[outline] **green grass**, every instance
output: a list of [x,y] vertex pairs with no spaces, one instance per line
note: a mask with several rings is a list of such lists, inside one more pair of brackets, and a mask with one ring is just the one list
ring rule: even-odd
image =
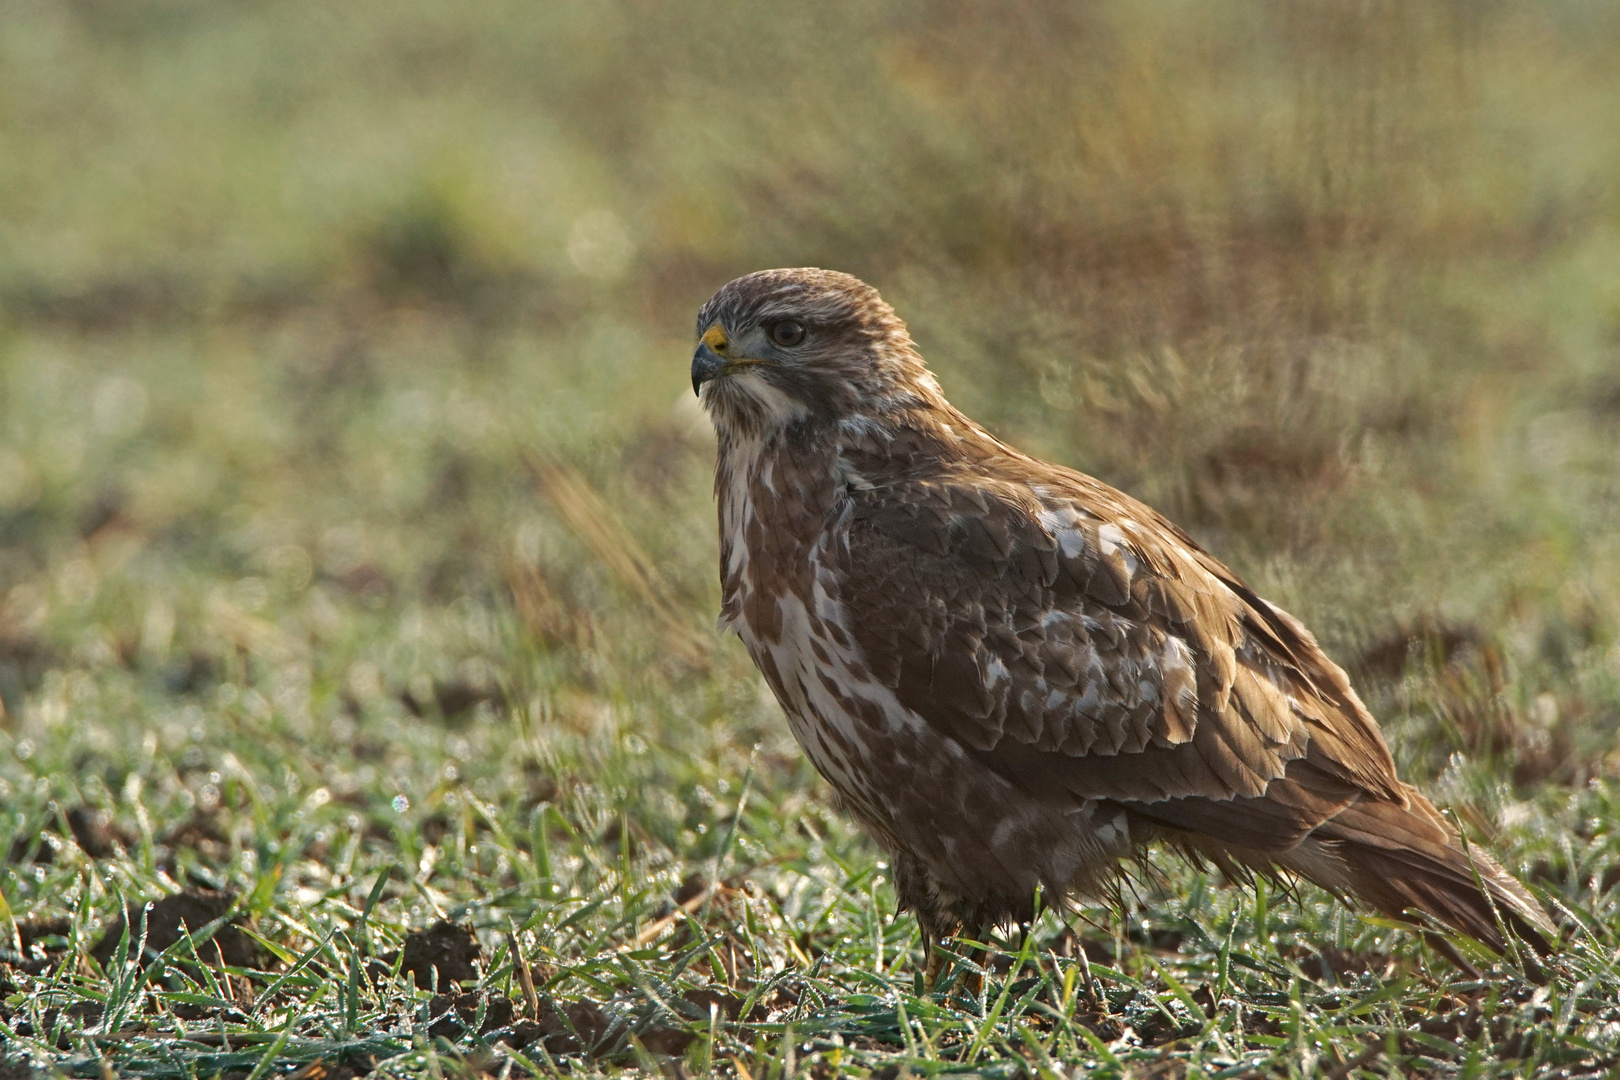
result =
[[[0,1010],[0,1071],[247,1079],[653,1071],[769,1080],[792,1073],[1156,1076],[1586,1076],[1620,1068],[1620,145],[1615,13],[1600,5],[888,4],[321,5],[88,0],[11,5],[0,28]],[[710,436],[686,385],[693,312],[724,279],[762,266],[823,264],[866,276],[905,314],[954,402],[1020,447],[1087,469],[1158,506],[1318,632],[1380,717],[1402,767],[1562,914],[1570,939],[1543,987],[1482,956],[1483,979],[1460,975],[1409,931],[1342,909],[1314,888],[1233,890],[1166,856],[1115,897],[1001,943],[982,999],[920,988],[917,931],[895,908],[881,853],[837,814],[739,645],[718,635]],[[123,907],[192,889],[228,892],[234,907],[147,952]],[[479,948],[457,991],[412,958],[440,919],[472,927]]]

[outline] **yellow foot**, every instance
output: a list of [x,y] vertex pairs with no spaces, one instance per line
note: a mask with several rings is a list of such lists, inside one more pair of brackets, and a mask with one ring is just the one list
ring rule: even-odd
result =
[[925,991],[932,992],[940,975],[946,966],[944,954],[932,945],[927,948],[927,959],[924,980]]
[[977,999],[983,995],[985,978],[983,970],[970,970],[963,981],[963,988],[969,998]]
[[[938,987],[939,980],[953,956],[938,947],[930,949],[924,980],[925,992],[934,992]],[[985,976],[982,968],[975,967],[966,971],[961,980],[960,991],[973,998],[981,996],[984,988]],[[977,961],[979,957],[975,953],[969,961]]]

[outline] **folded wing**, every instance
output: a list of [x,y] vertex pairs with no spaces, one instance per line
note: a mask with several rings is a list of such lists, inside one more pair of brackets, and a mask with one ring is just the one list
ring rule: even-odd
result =
[[[1010,468],[894,482],[849,496],[840,569],[855,636],[875,677],[894,689],[901,702],[1007,779],[1056,807],[1107,799],[1145,821],[1201,843],[1293,867],[1331,887],[1349,888],[1386,911],[1418,906],[1488,941],[1484,917],[1461,919],[1457,905],[1490,912],[1478,889],[1458,877],[1452,833],[1432,807],[1399,779],[1377,724],[1303,625],[1263,600],[1155,511],[1081,474],[1020,458]],[[1382,870],[1413,859],[1428,877],[1410,888],[1357,882],[1344,853],[1364,850]],[[1489,865],[1507,883],[1487,890],[1534,932],[1551,932],[1541,911],[1511,878]],[[1438,902],[1435,879],[1472,894],[1470,901]]]

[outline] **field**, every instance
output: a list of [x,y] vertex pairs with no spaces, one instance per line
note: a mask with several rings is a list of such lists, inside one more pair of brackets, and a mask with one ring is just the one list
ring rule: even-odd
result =
[[[323,4],[296,0],[15,0],[0,33],[0,1077],[459,1078],[649,1070],[672,1076],[917,1075],[1204,1077],[1597,1076],[1620,1070],[1620,40],[1620,11],[1603,4],[968,2]],[[1000,941],[981,997],[961,967],[926,992],[914,920],[896,914],[882,854],[837,813],[737,640],[719,635],[711,435],[688,387],[694,312],[733,275],[777,265],[825,265],[871,280],[907,319],[952,401],[1015,446],[1087,470],[1157,506],[1318,634],[1379,716],[1403,770],[1543,897],[1567,931],[1543,986],[1488,954],[1460,973],[1413,932],[1283,881],[1240,890],[1162,854],[1113,896]]]

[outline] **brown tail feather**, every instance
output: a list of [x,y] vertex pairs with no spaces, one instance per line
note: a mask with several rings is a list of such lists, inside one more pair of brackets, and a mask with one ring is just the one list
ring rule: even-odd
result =
[[[1549,953],[1558,933],[1541,907],[1520,884],[1479,847],[1466,848],[1429,802],[1414,790],[1408,789],[1410,807],[1382,800],[1360,800],[1317,828],[1301,848],[1311,845],[1325,858],[1302,858],[1297,869],[1325,885],[1347,889],[1385,913],[1399,917],[1409,908],[1421,911],[1503,953],[1508,947],[1502,932],[1503,925],[1542,955]],[[1323,864],[1340,863],[1325,873]]]
[[[1353,894],[1376,909],[1398,918],[1415,908],[1505,954],[1509,949],[1502,927],[1546,956],[1558,933],[1536,900],[1480,847],[1466,847],[1441,814],[1416,789],[1401,784],[1405,805],[1371,793],[1349,794],[1324,807],[1303,799],[1324,785],[1307,788],[1274,784],[1265,797],[1221,802],[1199,799],[1125,804],[1133,816],[1133,832],[1164,837],[1194,855],[1212,859],[1231,879],[1241,878],[1233,863],[1263,873],[1280,866],[1340,895]],[[1318,809],[1322,814],[1290,837],[1281,826]],[[1265,843],[1268,832],[1287,841],[1282,850]],[[1273,797],[1280,793],[1293,799],[1290,803]]]

